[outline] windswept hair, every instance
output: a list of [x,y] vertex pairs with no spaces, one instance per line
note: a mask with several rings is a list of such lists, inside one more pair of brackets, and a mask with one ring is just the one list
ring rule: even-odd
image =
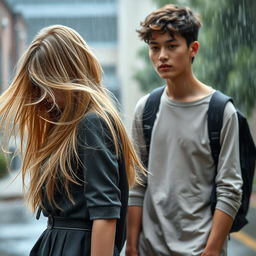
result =
[[[59,176],[70,201],[73,201],[69,188],[70,183],[79,183],[74,169],[74,164],[79,162],[77,149],[78,144],[77,133],[79,122],[90,112],[95,112],[104,120],[112,135],[117,156],[120,154],[120,144],[118,140],[120,138],[129,185],[131,186],[139,180],[134,168],[144,169],[134,150],[118,114],[106,90],[101,86],[102,74],[101,66],[86,43],[77,32],[67,26],[55,25],[42,29],[37,35],[20,60],[16,74],[10,86],[0,97],[0,126],[4,133],[5,145],[9,143],[11,136],[19,137],[21,142],[20,147],[22,159],[22,165],[21,169],[24,189],[25,187],[25,176],[29,176],[30,181],[27,191],[27,199],[34,211],[42,203],[43,187],[49,202],[58,207],[53,197],[58,188]],[[65,106],[60,107],[57,103],[55,92],[60,92],[65,98]],[[47,101],[51,97],[52,105],[46,109]],[[52,118],[52,112],[58,117]]]
[[198,33],[201,26],[202,25],[199,16],[193,13],[190,8],[186,7],[181,7],[174,5],[170,4],[156,10],[149,14],[143,22],[141,22],[141,29],[137,30],[139,37],[147,43],[148,43],[152,36],[152,32],[157,31],[164,33],[170,33],[171,36],[178,34],[182,36],[186,39],[187,45],[189,46],[191,42],[196,41],[198,37]]

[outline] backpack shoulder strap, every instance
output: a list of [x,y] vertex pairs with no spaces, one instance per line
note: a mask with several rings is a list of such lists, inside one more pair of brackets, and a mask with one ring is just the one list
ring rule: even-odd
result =
[[220,142],[220,136],[221,130],[223,123],[223,116],[225,107],[227,103],[227,102],[231,101],[232,103],[232,98],[224,94],[219,91],[215,91],[212,96],[209,104],[208,113],[208,130],[210,142],[210,144],[213,160],[214,158],[215,166],[217,167],[219,156],[220,151],[221,147]]
[[[161,96],[164,92],[165,86],[163,86],[153,90],[150,94],[146,102],[143,113],[142,126],[143,124],[143,132],[148,154],[149,156],[149,151],[151,139],[151,136],[153,127],[159,107],[160,103]],[[146,159],[144,165],[147,166],[148,164],[148,159]]]
[[36,218],[37,220],[40,219],[41,212],[42,210],[41,206],[39,206],[36,214]]

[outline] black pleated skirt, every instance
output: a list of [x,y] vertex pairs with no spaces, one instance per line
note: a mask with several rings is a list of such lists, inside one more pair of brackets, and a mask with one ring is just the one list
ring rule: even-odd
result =
[[[89,231],[70,230],[66,229],[46,229],[37,241],[30,253],[29,256],[90,256],[91,236],[91,232]],[[114,255],[112,256],[119,256],[119,252],[115,246]]]

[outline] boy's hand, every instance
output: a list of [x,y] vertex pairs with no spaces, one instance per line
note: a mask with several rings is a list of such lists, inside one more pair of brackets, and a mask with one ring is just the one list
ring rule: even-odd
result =
[[138,243],[139,239],[139,235],[141,231],[142,223],[142,207],[140,206],[129,206],[128,209],[128,219],[127,232],[126,251],[125,250],[126,256],[139,256]]
[[202,256],[220,256],[220,255],[219,251],[213,250],[205,249],[201,255]]
[[220,256],[224,243],[228,236],[230,228],[231,228],[233,221],[232,217],[227,214],[219,209],[215,209],[211,231],[206,245],[204,250],[201,256]]
[[128,256],[139,256],[139,253],[137,249],[135,248],[130,248],[126,246],[125,255]]

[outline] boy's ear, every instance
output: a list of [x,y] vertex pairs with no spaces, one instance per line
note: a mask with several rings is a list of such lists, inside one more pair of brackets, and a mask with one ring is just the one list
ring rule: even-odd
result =
[[190,46],[191,57],[197,56],[196,55],[199,49],[200,45],[198,41],[195,41],[191,43]]

